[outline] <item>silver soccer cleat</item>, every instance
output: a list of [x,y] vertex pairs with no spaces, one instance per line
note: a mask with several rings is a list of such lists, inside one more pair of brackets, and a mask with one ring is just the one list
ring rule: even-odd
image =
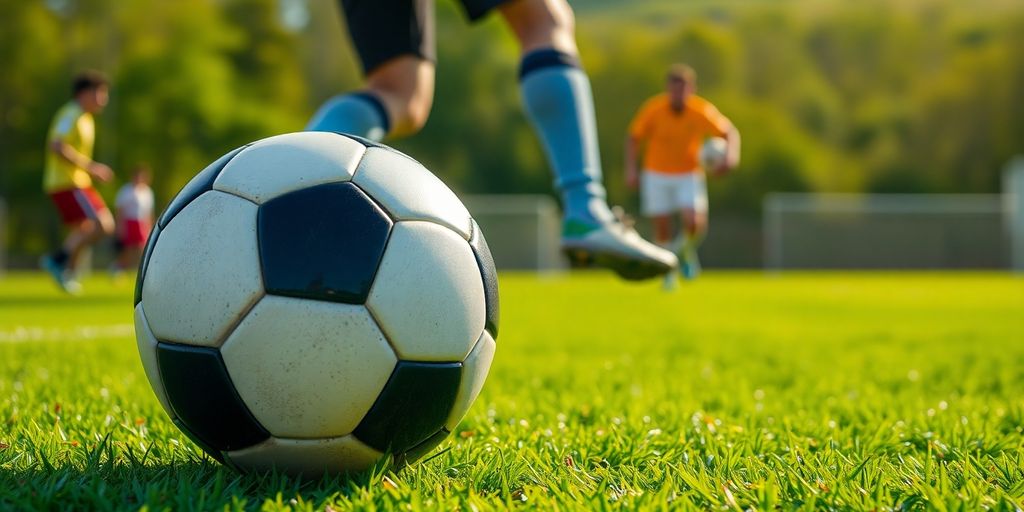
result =
[[562,249],[574,267],[595,265],[613,270],[621,277],[628,280],[643,280],[661,276],[678,267],[678,260],[676,255],[645,240],[632,228],[620,222],[613,222],[595,225],[567,219],[563,227]]

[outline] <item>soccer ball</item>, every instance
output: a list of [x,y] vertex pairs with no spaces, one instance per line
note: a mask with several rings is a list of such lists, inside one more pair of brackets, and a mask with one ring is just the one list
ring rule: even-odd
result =
[[712,137],[705,140],[700,150],[699,157],[700,163],[703,169],[708,170],[712,170],[716,169],[724,163],[727,155],[727,141],[720,137]]
[[498,322],[497,282],[493,261],[481,231],[454,193],[419,163],[398,151],[361,139],[325,132],[302,132],[271,137],[229,152],[195,176],[169,204],[148,239],[135,291],[135,322],[138,346],[145,371],[157,397],[176,425],[214,458],[241,471],[277,469],[290,474],[314,475],[367,469],[389,456],[387,463],[408,464],[430,451],[453,431],[481,390],[494,354]]

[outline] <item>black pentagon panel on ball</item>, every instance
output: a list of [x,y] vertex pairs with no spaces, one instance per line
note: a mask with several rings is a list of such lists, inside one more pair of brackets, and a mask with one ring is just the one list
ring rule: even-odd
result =
[[149,235],[142,255],[137,273],[134,295],[134,305],[137,306],[141,301],[143,284],[145,276],[153,250],[159,236],[160,230],[160,226],[154,226]]
[[383,452],[398,454],[404,453],[436,435],[442,428],[453,406],[461,379],[462,363],[433,363],[400,361],[373,406],[354,431],[356,437],[371,447]]
[[206,453],[224,465],[226,460],[222,452],[213,448],[197,437],[195,433],[190,430],[189,427],[176,418],[171,421],[178,427],[178,429],[188,437],[191,441],[202,449]]
[[172,409],[189,434],[197,439],[200,446],[207,450],[226,451],[246,448],[268,439],[270,435],[256,420],[242,401],[234,387],[218,350],[214,348],[190,346],[160,342],[157,346],[159,371]]
[[497,273],[492,255],[481,230],[477,223],[473,220],[470,243],[483,279],[486,307],[485,328],[495,340],[497,339],[499,319],[499,298]]
[[435,448],[449,436],[450,432],[443,428],[419,444],[403,453],[394,455],[394,461],[398,467],[402,467],[418,460]]
[[214,182],[222,170],[232,158],[249,145],[247,145],[231,151],[216,160],[193,177],[178,193],[160,216],[157,223],[160,228],[164,228],[174,217],[190,203],[205,192],[212,190]]
[[365,302],[384,251],[392,224],[386,213],[353,183],[331,183],[302,189],[273,199],[260,206],[258,217],[258,236],[265,289],[269,294],[354,304]]

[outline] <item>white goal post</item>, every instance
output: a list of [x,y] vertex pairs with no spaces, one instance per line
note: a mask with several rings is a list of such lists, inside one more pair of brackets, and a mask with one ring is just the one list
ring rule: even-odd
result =
[[1003,194],[812,194],[776,193],[765,197],[763,209],[763,247],[765,268],[771,270],[796,269],[942,269],[1007,268],[1010,264],[1010,238],[1007,233],[1010,217]]
[[464,203],[482,230],[498,269],[519,270],[556,271],[566,268],[559,251],[559,245],[561,229],[561,218],[557,204],[550,196],[537,194],[467,195],[462,197]]
[[1003,190],[1004,202],[1004,210],[1007,216],[1006,229],[1011,242],[1011,265],[1016,272],[1024,273],[1024,156],[1017,156],[1008,164],[1004,174]]

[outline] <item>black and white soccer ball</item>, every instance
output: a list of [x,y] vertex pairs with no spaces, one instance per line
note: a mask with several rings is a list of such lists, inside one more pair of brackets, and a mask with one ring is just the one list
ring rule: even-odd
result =
[[719,168],[725,161],[727,157],[728,144],[725,138],[717,137],[710,137],[705,140],[700,149],[699,154],[699,161],[702,168],[707,171],[711,171]]
[[214,458],[241,470],[276,470],[309,475],[366,469],[388,455],[399,464],[414,461],[438,445],[457,425],[479,393],[493,358],[498,324],[497,280],[492,258],[479,228],[454,193],[418,162],[386,146],[329,132],[302,132],[271,137],[229,152],[195,176],[164,210],[147,242],[135,293],[135,321],[138,346],[145,371],[157,397],[176,425]]

